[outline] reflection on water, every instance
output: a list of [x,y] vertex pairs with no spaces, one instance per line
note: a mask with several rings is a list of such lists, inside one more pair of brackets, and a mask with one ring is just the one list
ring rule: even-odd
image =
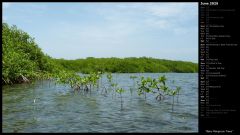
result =
[[[143,97],[139,97],[136,92],[133,81],[128,77],[131,75],[139,75],[150,76],[156,79],[161,73],[147,73],[141,74],[113,74],[114,80],[118,82],[119,85],[127,90],[123,95],[123,108],[121,111],[120,95],[113,95],[110,90],[106,96],[102,95],[100,90],[95,89],[90,93],[83,93],[76,91],[72,91],[69,87],[61,85],[55,85],[54,82],[44,81],[39,81],[34,84],[19,84],[11,86],[3,86],[3,97],[2,118],[3,122],[2,126],[3,132],[198,132],[198,74],[170,73],[165,74],[168,79],[169,85],[173,85],[170,83],[173,79],[176,85],[181,86],[182,90],[179,97],[179,102],[175,104],[173,113],[172,110],[172,100],[167,98],[164,101],[158,102],[150,93],[147,97],[147,101],[145,101]],[[105,75],[101,81],[103,85],[106,84],[106,77]]]

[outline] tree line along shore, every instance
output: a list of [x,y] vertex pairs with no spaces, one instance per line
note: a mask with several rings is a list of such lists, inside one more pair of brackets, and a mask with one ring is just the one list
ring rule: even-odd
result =
[[74,73],[79,72],[87,74],[94,72],[98,72],[123,73],[158,73],[168,72],[185,73],[193,73],[198,72],[198,64],[190,62],[182,61],[175,61],[171,60],[159,59],[148,57],[139,57],[117,58],[113,57],[109,58],[98,58],[90,57],[83,59],[70,60],[60,59],[56,59],[49,56],[42,51],[34,40],[29,34],[18,28],[14,25],[10,26],[6,23],[2,23],[2,84],[13,84],[18,83],[29,82],[33,80],[42,79],[48,79],[53,77],[64,72],[69,72]]

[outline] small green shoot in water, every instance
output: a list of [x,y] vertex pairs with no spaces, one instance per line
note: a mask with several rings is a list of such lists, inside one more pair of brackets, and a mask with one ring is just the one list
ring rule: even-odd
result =
[[121,111],[123,107],[122,94],[123,93],[126,91],[122,88],[118,88],[117,87],[116,92],[120,94],[121,102]]
[[[172,109],[173,111],[174,102],[174,98],[177,94],[177,100],[178,102],[178,98],[181,87],[177,86],[176,85],[176,89],[171,89],[168,87],[166,81],[167,79],[164,74],[163,76],[159,76],[157,79],[153,79],[150,77],[141,77],[139,82],[138,80],[137,82],[138,86],[138,90],[137,91],[139,96],[144,95],[146,102],[147,93],[157,94],[155,98],[160,101],[161,100],[163,100],[165,96],[172,96]],[[76,74],[68,72],[62,72],[56,76],[56,82],[62,84],[69,84],[72,89],[77,90],[90,91],[90,94],[92,88],[97,85],[99,79],[101,74],[99,72],[97,73],[91,73],[85,76],[80,76]],[[107,73],[107,78],[109,85],[109,87],[116,96],[116,92],[120,95],[121,101],[121,110],[123,107],[123,105],[122,94],[126,91],[122,88],[118,87],[118,84],[113,82],[112,79],[112,75],[111,73]],[[136,76],[130,76],[130,79],[134,79],[133,80],[137,78]],[[107,94],[106,89],[105,90],[105,94]]]

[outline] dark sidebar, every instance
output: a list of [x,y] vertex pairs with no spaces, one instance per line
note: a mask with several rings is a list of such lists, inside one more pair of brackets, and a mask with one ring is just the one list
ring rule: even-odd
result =
[[239,114],[239,101],[240,97],[238,94],[240,90],[239,61],[239,53],[240,55],[239,46],[239,41],[240,39],[238,31],[240,30],[239,25],[240,25],[239,6],[236,2],[232,1],[225,1],[221,0],[217,1],[205,1],[199,2],[199,134],[239,134],[239,126],[238,122]]

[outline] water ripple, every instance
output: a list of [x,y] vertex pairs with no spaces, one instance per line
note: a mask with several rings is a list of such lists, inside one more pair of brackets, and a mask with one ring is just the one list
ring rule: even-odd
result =
[[[167,98],[163,101],[159,102],[155,100],[154,96],[148,94],[146,102],[143,97],[137,97],[136,88],[132,88],[132,95],[129,87],[133,87],[133,83],[131,79],[128,80],[130,74],[114,74],[113,75],[114,80],[118,81],[119,85],[130,91],[123,94],[123,107],[121,110],[121,105],[120,96],[116,94],[116,97],[110,90],[107,95],[100,95],[101,91],[94,90],[89,94],[74,91],[69,88],[62,85],[56,85],[52,82],[44,81],[29,85],[21,84],[3,87],[3,124],[2,126],[3,132],[163,132],[198,132],[198,93],[197,74],[185,74],[165,73],[166,76],[172,80],[175,80],[176,85],[182,86],[182,90],[179,97],[179,102],[176,101],[172,109],[172,98]],[[148,73],[138,74],[131,74],[137,76],[141,75],[156,78],[161,74]],[[106,82],[106,78],[103,78],[102,82]]]

